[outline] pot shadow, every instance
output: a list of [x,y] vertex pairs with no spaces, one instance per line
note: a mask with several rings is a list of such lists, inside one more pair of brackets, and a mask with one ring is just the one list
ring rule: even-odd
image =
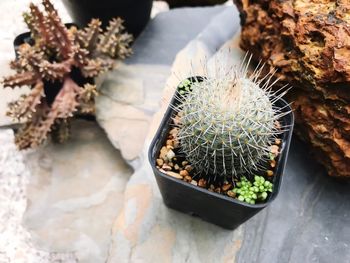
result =
[[337,180],[328,176],[325,170],[313,157],[310,148],[297,138],[293,139],[280,193],[276,200],[266,209],[245,223],[244,243],[238,257],[238,262],[314,262],[329,262],[333,260],[336,253],[339,262],[346,262],[350,257],[349,245],[350,227],[350,182]]

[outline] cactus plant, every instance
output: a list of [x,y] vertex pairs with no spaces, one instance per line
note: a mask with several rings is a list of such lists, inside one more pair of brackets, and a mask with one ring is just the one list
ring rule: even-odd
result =
[[42,0],[44,11],[40,10],[38,6],[31,4],[29,12],[23,14],[24,20],[31,32],[32,41],[21,45],[18,49],[18,59],[11,62],[11,66],[17,73],[4,78],[2,82],[5,87],[30,86],[31,90],[29,94],[23,95],[20,99],[9,104],[8,115],[24,123],[16,134],[16,144],[21,149],[38,146],[44,141],[49,133],[59,142],[63,141],[67,138],[70,118],[76,113],[94,113],[94,99],[97,94],[96,87],[88,82],[83,83],[74,76],[81,75],[86,78],[93,78],[103,72],[113,69],[115,59],[123,59],[131,54],[130,44],[132,40],[131,35],[125,33],[121,18],[113,19],[103,34],[99,19],[93,19],[86,28],[79,30],[75,27],[66,28],[50,0]]
[[227,73],[223,68],[219,68],[215,71],[225,73],[215,76],[204,76],[203,81],[192,83],[192,91],[185,95],[177,94],[179,104],[172,106],[180,117],[178,138],[183,152],[195,169],[196,173],[202,176],[208,176],[210,180],[233,178],[240,178],[244,176],[251,176],[255,171],[264,170],[270,154],[270,147],[279,133],[283,132],[283,127],[277,127],[276,122],[290,112],[283,112],[274,106],[274,102],[282,97],[286,91],[274,92],[270,88],[277,81],[273,81],[273,71],[263,78],[259,78],[264,66],[258,66],[252,74],[247,73],[250,60],[244,59],[242,64],[234,67]]

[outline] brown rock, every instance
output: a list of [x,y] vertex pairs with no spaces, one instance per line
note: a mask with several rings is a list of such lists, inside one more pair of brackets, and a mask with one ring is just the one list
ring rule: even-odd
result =
[[221,193],[221,189],[222,188],[218,187],[213,190],[217,193]]
[[184,177],[184,180],[187,182],[191,182],[192,181],[192,177],[187,175],[187,176]]
[[271,145],[270,150],[271,153],[274,154],[275,157],[277,157],[279,153],[279,147],[276,145]]
[[171,171],[172,169],[173,168],[169,165],[165,163],[164,163],[162,167],[163,170],[166,171]]
[[193,185],[197,186],[198,183],[196,182],[198,181],[192,180],[190,183]]
[[178,173],[170,171],[167,171],[166,174],[175,178],[179,179],[183,179],[183,177]]
[[185,168],[186,171],[191,172],[193,169],[194,168],[190,165],[186,165]]
[[242,48],[251,52],[256,61],[262,59],[267,65],[266,72],[272,68],[277,68],[276,76],[281,79],[281,86],[289,82],[293,87],[289,94],[289,98],[293,103],[296,120],[295,130],[300,137],[314,146],[316,156],[326,167],[330,175],[350,178],[350,54],[350,10],[349,1],[339,1],[317,0],[313,1],[305,0],[286,0],[282,1],[274,0],[235,0],[241,14],[242,31],[240,44]]
[[166,155],[168,151],[168,149],[164,146],[163,146],[160,151],[160,153],[159,158],[163,160],[164,160],[168,159],[166,157]]
[[233,191],[227,191],[227,195],[234,198],[236,195]]
[[276,162],[277,161],[273,160],[270,162],[270,165],[273,169],[276,165]]
[[170,135],[174,138],[176,138],[179,131],[179,128],[172,128],[169,132]]
[[181,118],[180,118],[179,114],[177,115],[173,118],[172,118],[174,125],[178,126],[180,123]]
[[201,178],[198,182],[198,186],[201,187],[206,188],[206,184],[207,184],[206,180],[202,179]]
[[175,153],[171,150],[173,149],[168,149],[168,152],[166,154],[166,159],[169,160],[173,160],[171,159],[175,157]]
[[174,145],[174,141],[170,139],[169,138],[166,142],[166,146],[167,145],[173,146]]
[[186,170],[181,170],[180,172],[180,176],[181,175],[185,177],[190,175],[189,174]]
[[156,161],[157,165],[161,167],[164,163],[163,159],[157,159]]
[[176,139],[174,139],[173,146],[174,148],[178,148],[179,146],[179,141]]
[[226,184],[222,186],[222,190],[225,192],[229,190],[232,186],[232,184],[228,183],[230,184]]
[[181,165],[185,167],[188,163],[188,161],[184,161],[181,163],[183,164]]

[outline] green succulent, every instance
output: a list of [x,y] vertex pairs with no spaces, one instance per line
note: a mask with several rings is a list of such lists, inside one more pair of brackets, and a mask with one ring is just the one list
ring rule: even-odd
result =
[[240,182],[237,183],[235,188],[232,190],[236,195],[236,196],[239,201],[246,202],[250,204],[254,204],[259,201],[265,201],[268,195],[268,192],[272,192],[273,187],[273,183],[272,183],[261,176],[256,176],[254,177],[254,181],[253,183],[249,181],[246,177],[242,177]]
[[187,93],[192,91],[193,80],[192,82],[190,79],[186,79],[184,80],[179,84],[178,89],[179,94],[183,95]]

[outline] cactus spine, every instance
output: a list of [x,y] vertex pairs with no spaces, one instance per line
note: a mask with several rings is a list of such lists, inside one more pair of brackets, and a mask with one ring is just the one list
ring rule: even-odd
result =
[[[260,79],[262,67],[256,68],[254,72],[248,76],[247,71],[249,60],[248,63],[243,62],[241,66],[236,66],[226,73],[216,77],[206,76],[202,82],[193,83],[192,91],[184,95],[178,93],[179,104],[174,106],[180,117],[179,132],[179,138],[182,150],[197,172],[202,175],[207,175],[214,180],[218,178],[224,179],[228,177],[240,177],[265,168],[264,164],[268,158],[271,145],[275,138],[281,131],[276,128],[275,122],[287,113],[283,113],[273,105],[274,101],[283,96],[285,91],[278,95],[270,89],[274,83],[270,83],[272,78],[272,73]],[[216,72],[223,72],[222,68]]]

